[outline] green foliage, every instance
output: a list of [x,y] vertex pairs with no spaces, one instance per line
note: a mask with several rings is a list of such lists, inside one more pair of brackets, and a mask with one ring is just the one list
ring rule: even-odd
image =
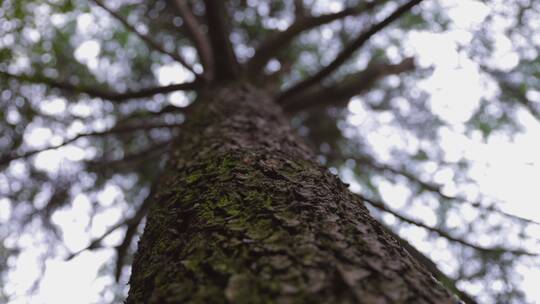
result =
[[[140,129],[134,131],[83,137],[49,154],[37,153],[9,162],[9,158],[70,140],[80,133],[155,124],[181,124],[186,118],[184,109],[171,104],[173,96],[165,94],[119,102],[80,94],[85,87],[106,91],[134,91],[160,85],[159,68],[170,67],[172,59],[156,50],[92,1],[72,0],[45,1],[29,0],[4,0],[0,4],[0,197],[12,207],[9,220],[1,220],[0,271],[8,271],[7,255],[17,255],[16,247],[4,246],[4,240],[20,233],[30,236],[35,225],[41,226],[58,249],[63,241],[58,224],[50,219],[72,209],[77,195],[83,195],[92,201],[89,216],[117,207],[126,216],[133,214],[141,206],[148,188],[160,174],[170,143],[178,132],[170,128]],[[404,199],[411,210],[424,203],[432,207],[439,228],[461,235],[489,235],[486,230],[511,235],[517,230],[514,219],[484,221],[493,212],[479,207],[492,204],[482,193],[474,204],[479,215],[451,229],[446,221],[453,214],[461,215],[463,204],[441,198],[446,194],[438,193],[434,176],[438,171],[451,170],[452,177],[444,182],[456,185],[458,195],[476,187],[469,177],[470,159],[447,157],[442,147],[441,130],[455,127],[471,137],[479,133],[485,142],[502,134],[512,136],[524,130],[520,118],[524,113],[540,119],[540,102],[533,98],[540,90],[540,47],[534,39],[540,6],[538,1],[509,1],[499,5],[485,0],[487,15],[469,28],[455,22],[450,13],[453,7],[445,2],[423,4],[374,37],[319,86],[326,87],[350,77],[373,63],[395,63],[414,54],[415,47],[409,40],[410,36],[430,33],[459,35],[462,30],[471,37],[456,39],[453,45],[466,66],[472,61],[485,85],[481,99],[465,121],[451,126],[436,111],[422,83],[438,70],[419,63],[414,73],[390,74],[355,98],[357,105],[343,101],[332,107],[313,107],[294,114],[295,127],[314,148],[322,162],[335,169],[364,195],[384,198],[381,188],[391,186],[408,188],[412,194]],[[348,17],[302,33],[287,46],[279,49],[274,57],[279,63],[271,88],[286,88],[312,75],[326,65],[363,30],[392,11],[397,3],[382,0],[371,13]],[[232,29],[231,37],[240,62],[246,62],[263,40],[281,32],[293,22],[294,1],[254,1],[230,0],[227,23]],[[184,55],[193,66],[199,57],[173,1],[102,1],[112,9],[171,53]],[[452,269],[452,276],[463,286],[481,281],[485,286],[494,280],[504,282],[505,289],[484,291],[481,297],[491,303],[516,303],[522,301],[514,269],[520,258],[504,255],[486,256],[459,249],[461,245],[451,244],[453,263],[463,264],[470,259],[478,266],[470,273],[461,265]],[[241,218],[243,207],[235,203],[236,197],[222,196],[212,210],[201,210],[201,216],[213,217],[224,215]],[[497,56],[503,31],[510,40],[508,52],[517,56],[517,63],[505,65]],[[308,12],[315,16],[335,12],[340,6],[326,5],[321,1],[305,1]],[[102,206],[97,194],[113,184],[122,195],[109,206]],[[196,20],[204,24],[204,4],[190,0]],[[268,234],[268,223],[261,223],[249,231],[254,239]],[[204,180],[206,172],[194,172],[185,178],[188,186]],[[254,193],[245,199],[265,205],[269,201],[260,193]],[[97,42],[99,51],[82,49],[83,42]],[[75,86],[75,91],[54,87],[55,82]],[[347,7],[359,6],[363,1],[340,1]],[[102,275],[110,275],[118,265],[107,265]],[[180,95],[190,103],[197,98],[195,93]],[[223,174],[226,161],[210,169]],[[271,80],[261,71],[259,82],[267,85]],[[230,265],[225,263],[215,266],[225,273]],[[114,293],[118,299],[125,288],[118,287]],[[186,261],[187,268],[197,266],[196,261]],[[376,144],[388,139],[386,148]],[[179,81],[192,75],[178,74]],[[54,167],[55,154],[60,159]],[[79,54],[92,58],[75,58]]]
[[429,28],[429,24],[421,13],[412,13],[407,15],[400,19],[400,25],[405,28],[410,29],[421,29],[425,30],[425,29]]

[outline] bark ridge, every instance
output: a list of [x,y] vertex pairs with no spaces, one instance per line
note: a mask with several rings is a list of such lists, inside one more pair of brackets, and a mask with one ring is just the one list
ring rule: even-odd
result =
[[279,107],[265,94],[245,84],[210,90],[196,105],[179,138],[167,171],[149,214],[145,231],[140,241],[130,282],[131,287],[127,303],[460,303],[446,290],[424,269],[371,217],[361,201],[338,178],[316,163],[310,149],[295,136]]

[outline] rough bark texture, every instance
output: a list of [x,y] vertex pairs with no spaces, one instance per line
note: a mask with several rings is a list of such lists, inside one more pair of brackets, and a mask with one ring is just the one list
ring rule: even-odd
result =
[[183,129],[149,215],[134,264],[128,303],[459,303],[457,299],[442,287],[371,217],[361,201],[340,180],[314,161],[312,153],[292,132],[282,112],[265,94],[245,85],[232,85],[225,88],[214,89],[199,100]]

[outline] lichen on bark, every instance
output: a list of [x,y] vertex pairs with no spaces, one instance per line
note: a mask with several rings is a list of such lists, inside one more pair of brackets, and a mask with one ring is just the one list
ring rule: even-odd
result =
[[458,303],[457,299],[448,292],[381,228],[361,202],[337,177],[315,162],[312,152],[294,134],[280,109],[266,94],[247,85],[231,85],[206,90],[194,107],[193,114],[182,129],[151,209],[133,266],[128,303]]

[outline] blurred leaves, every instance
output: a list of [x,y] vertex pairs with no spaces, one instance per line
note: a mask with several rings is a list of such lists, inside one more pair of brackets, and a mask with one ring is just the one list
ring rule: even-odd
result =
[[[411,217],[418,209],[434,227],[452,235],[466,236],[470,240],[490,238],[489,245],[511,247],[531,240],[531,235],[523,232],[526,224],[501,213],[491,199],[482,193],[469,174],[474,162],[463,155],[453,155],[443,147],[442,130],[457,129],[473,139],[477,134],[485,141],[502,134],[512,136],[523,130],[523,112],[540,119],[540,43],[537,38],[540,1],[484,1],[487,17],[469,28],[455,22],[449,13],[463,2],[427,1],[374,37],[349,60],[319,85],[324,87],[344,80],[347,76],[367,69],[373,61],[395,63],[416,54],[408,39],[413,34],[433,32],[455,36],[455,51],[460,60],[452,69],[473,61],[483,83],[481,100],[464,122],[452,126],[434,111],[433,100],[421,83],[439,71],[420,62],[415,72],[388,76],[371,84],[364,94],[324,107],[315,107],[299,111],[292,119],[295,128],[315,149],[320,161],[340,174],[353,189],[368,197],[387,200],[396,212]],[[0,223],[0,258],[0,272],[9,270],[7,258],[19,251],[17,242],[7,241],[19,234],[31,234],[36,223],[56,239],[60,256],[72,253],[62,249],[63,233],[54,216],[81,206],[81,196],[89,200],[88,231],[92,235],[95,216],[116,209],[127,219],[137,214],[167,157],[167,151],[177,132],[176,128],[160,128],[82,138],[54,152],[44,152],[3,165],[0,177],[0,198],[11,205],[10,218]],[[155,51],[104,11],[83,0],[5,0],[0,3],[0,71],[21,75],[33,75],[84,86],[121,92],[162,85],[160,69],[173,66],[171,58]],[[26,83],[2,74],[0,78],[0,155],[4,156],[56,145],[84,132],[157,124],[178,125],[190,117],[186,107],[196,99],[196,94],[172,93],[131,100],[122,104],[56,89],[40,83]],[[361,32],[399,5],[392,1],[379,1],[373,12],[340,19],[294,37],[289,46],[278,50],[257,81],[263,86],[274,90],[286,88],[315,73],[328,63]],[[491,303],[519,303],[524,301],[515,267],[522,260],[503,251],[499,253],[475,251],[453,243],[445,248],[452,254],[445,263],[450,276],[461,287],[482,285],[481,299]],[[230,0],[227,5],[233,30],[230,37],[240,62],[246,62],[264,39],[285,29],[295,21],[293,1]],[[105,1],[105,3],[170,53],[183,55],[192,66],[198,66],[198,58],[173,1]],[[332,4],[322,1],[305,1],[306,13],[317,16],[365,4],[361,1],[351,0]],[[373,210],[375,214],[406,238],[415,229],[386,213]],[[102,275],[107,276],[129,263],[133,245],[130,239],[124,247],[120,265],[103,265]],[[204,4],[194,0],[188,3],[205,31]],[[433,252],[424,253],[435,260],[442,238],[427,233],[425,239],[433,244]],[[109,205],[99,199],[101,193],[113,185],[119,191]],[[121,299],[125,288],[119,285],[111,287],[115,299]],[[111,243],[105,237],[100,247],[112,248],[121,244],[123,240]],[[391,191],[400,191],[398,197],[387,196]],[[177,83],[187,76],[178,72]],[[120,225],[117,230],[123,232],[127,225]],[[94,50],[88,48],[88,42],[97,46]],[[502,288],[491,288],[492,281]],[[0,293],[0,302],[8,296]],[[512,235],[512,243],[504,239]]]

